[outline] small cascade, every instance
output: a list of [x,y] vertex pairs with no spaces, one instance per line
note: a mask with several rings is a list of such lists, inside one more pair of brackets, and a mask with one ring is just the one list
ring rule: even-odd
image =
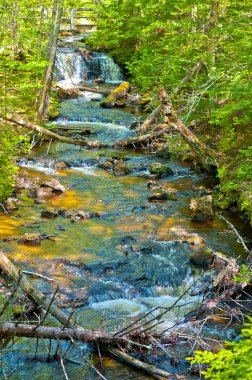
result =
[[58,52],[56,58],[56,64],[57,76],[60,82],[63,80],[65,84],[70,86],[75,85],[80,85],[83,81],[87,79],[87,67],[85,62],[81,56],[73,51],[64,51],[62,52]]
[[67,86],[80,85],[85,81],[92,81],[98,78],[102,78],[106,83],[115,84],[120,83],[124,79],[120,67],[109,57],[103,53],[92,53],[87,58],[83,58],[79,53],[72,49],[68,48],[58,48],[55,65],[56,67],[55,79],[59,81],[59,83]]

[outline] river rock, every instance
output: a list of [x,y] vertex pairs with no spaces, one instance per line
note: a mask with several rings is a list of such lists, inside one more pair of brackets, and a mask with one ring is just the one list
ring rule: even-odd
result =
[[5,201],[4,205],[4,209],[5,208],[7,212],[18,210],[18,199],[16,198],[10,197]]
[[116,176],[123,176],[129,174],[130,170],[129,169],[125,164],[123,161],[124,160],[119,160],[115,165],[113,169],[113,174]]
[[18,241],[19,244],[36,245],[40,245],[41,241],[43,240],[43,236],[41,234],[35,233],[25,233],[21,239],[19,240]]
[[210,267],[213,262],[214,256],[213,252],[209,249],[208,248],[204,248],[198,250],[194,253],[191,254],[189,259],[191,263],[192,263],[197,266],[202,267]]
[[159,178],[164,178],[171,175],[174,175],[174,171],[167,165],[159,163],[153,163],[155,164],[151,164],[150,169],[150,173],[156,176],[156,178],[161,179]]
[[155,201],[166,200],[168,199],[168,195],[166,191],[165,191],[161,188],[154,188],[148,196],[148,199],[150,202]]
[[190,209],[192,212],[192,218],[191,216],[192,221],[199,222],[206,222],[213,219],[213,200],[211,195],[209,195],[204,197],[198,198],[193,198],[191,201],[190,205]]
[[63,161],[59,161],[55,162],[52,166],[53,168],[57,170],[57,169],[61,170],[62,169],[66,169],[68,168],[67,164]]
[[42,212],[41,210],[41,217],[49,219],[52,219],[58,217],[58,213],[54,211],[47,210],[43,210]]
[[103,77],[99,77],[97,78],[92,82],[95,84],[101,84],[105,83],[105,81]]
[[66,191],[65,187],[63,185],[62,186],[58,180],[52,179],[54,180],[49,180],[42,183],[41,183],[40,187],[48,187],[52,189],[52,192],[58,193],[62,193]]

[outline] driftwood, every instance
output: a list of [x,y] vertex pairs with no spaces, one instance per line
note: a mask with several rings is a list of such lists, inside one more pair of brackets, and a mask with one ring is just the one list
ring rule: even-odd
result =
[[[61,310],[54,304],[54,299],[56,294],[57,288],[51,300],[47,298],[44,294],[37,290],[35,286],[28,281],[25,275],[20,276],[20,275],[17,269],[10,261],[3,252],[0,251],[0,268],[11,277],[14,281],[18,283],[21,288],[32,298],[40,305],[42,305],[46,310],[46,315],[49,313],[59,321],[64,327],[61,331],[68,328],[72,330],[78,329],[83,329],[83,334],[87,333],[86,339],[88,335],[90,340],[93,333],[97,338],[97,332],[84,330],[81,326],[77,326],[75,321],[72,318],[72,314],[68,315]],[[172,374],[160,370],[154,366],[148,367],[150,366],[140,361],[135,359],[127,354],[123,354],[119,349],[110,347],[108,343],[109,335],[104,334],[103,337],[105,336],[107,340],[105,345],[103,341],[103,346],[106,351],[116,357],[124,361],[128,364],[149,373],[153,373],[154,369],[158,375],[154,375],[158,378],[171,379]],[[39,325],[32,327],[35,331],[40,329],[42,323],[40,322]],[[134,345],[134,342],[127,342]],[[43,322],[45,320],[45,316],[42,321]],[[102,336],[99,332],[98,336]],[[115,339],[115,335],[111,338]],[[122,336],[117,338],[122,339]],[[72,337],[69,339],[72,341]],[[32,334],[30,330],[30,334]],[[112,341],[116,342],[115,340]]]
[[[193,68],[190,72],[187,73],[180,83],[171,94],[170,96],[172,100],[180,93],[186,83],[190,82],[192,79],[196,77],[198,73],[204,70],[206,66],[205,65],[203,61],[204,60],[200,60]],[[157,108],[153,110],[153,111],[146,119],[142,125],[141,125],[137,128],[137,132],[140,134],[145,134],[149,130],[151,126],[157,118],[161,114],[162,110],[162,106],[160,103]]]
[[101,107],[106,108],[111,108],[115,106],[118,100],[124,98],[129,91],[130,93],[131,88],[129,83],[127,82],[123,82],[107,96],[107,98],[100,103]]
[[[28,129],[45,137],[54,140],[69,144],[84,146],[93,146],[92,142],[90,142],[83,140],[74,140],[57,134],[40,126],[36,125],[33,124],[20,118],[17,118],[17,116],[8,115],[6,116],[0,115],[0,119],[1,119],[6,122],[12,123],[26,129]],[[97,144],[98,146],[102,146],[102,144]]]

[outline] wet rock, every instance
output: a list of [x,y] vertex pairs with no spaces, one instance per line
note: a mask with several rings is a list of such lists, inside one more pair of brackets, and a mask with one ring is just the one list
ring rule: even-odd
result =
[[16,177],[16,181],[15,188],[17,190],[29,189],[33,187],[34,185],[32,181],[28,178],[24,177],[18,177],[20,176]]
[[124,160],[119,160],[116,164],[113,169],[113,174],[116,176],[123,176],[129,174],[130,170],[129,169],[125,164],[123,161]]
[[60,224],[61,225],[57,225],[56,228],[58,231],[65,231],[65,230],[64,226]]
[[150,166],[150,173],[156,176],[156,178],[161,179],[159,178],[164,178],[171,175],[174,175],[174,171],[167,165],[159,163],[155,163]]
[[18,202],[19,202],[17,198],[9,197],[11,198],[8,198],[5,202],[4,207],[7,212],[18,210]]
[[96,218],[100,217],[100,214],[95,212],[89,212],[82,210],[67,210],[63,209],[58,211],[58,215],[59,215],[65,218],[71,218],[80,220],[84,220],[89,219]]
[[68,168],[67,164],[63,161],[59,161],[55,162],[52,166],[53,168],[57,170],[57,169],[61,170],[62,169],[66,169]]
[[54,180],[49,180],[42,183],[41,183],[40,187],[47,187],[51,188],[53,192],[58,193],[62,193],[66,191],[65,187],[63,185],[62,186],[58,180],[52,179]]
[[153,181],[149,181],[147,185],[148,188],[150,189],[154,189],[161,188],[161,186],[157,183],[159,182]]
[[95,84],[101,84],[105,83],[105,81],[103,77],[99,77],[97,78],[92,82]]
[[150,181],[147,186],[152,190],[148,196],[148,200],[151,202],[153,201],[166,200],[177,201],[177,191],[174,189],[170,187],[164,188],[159,185],[155,182],[154,181]]
[[168,199],[168,195],[167,192],[166,192],[160,188],[154,188],[148,196],[148,199],[150,202],[155,201],[166,200]]
[[199,222],[206,222],[213,219],[213,200],[211,195],[209,195],[204,197],[198,198],[193,198],[191,201],[190,205],[190,209],[192,212],[192,218],[191,216],[192,221]]
[[18,241],[19,244],[34,245],[40,245],[42,240],[43,240],[43,235],[35,233],[25,233],[21,239],[19,240]]
[[213,262],[214,256],[213,252],[209,249],[207,248],[203,248],[205,249],[200,249],[196,251],[197,252],[191,254],[189,259],[191,263],[197,266],[205,268],[206,267],[210,267]]
[[47,210],[43,210],[42,212],[41,210],[41,217],[49,219],[52,219],[58,217],[58,213],[54,211]]
[[136,239],[132,236],[128,235],[130,236],[125,236],[121,238],[120,243],[121,244],[131,244],[136,242]]

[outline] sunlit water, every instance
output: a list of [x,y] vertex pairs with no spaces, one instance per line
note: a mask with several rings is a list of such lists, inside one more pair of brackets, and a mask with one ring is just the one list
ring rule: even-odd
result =
[[[199,194],[199,187],[206,184],[204,175],[195,174],[188,165],[175,162],[168,162],[176,175],[160,180],[162,184],[178,190],[178,201],[150,203],[147,198],[149,191],[147,187],[150,163],[165,162],[159,158],[134,152],[109,149],[91,150],[53,142],[50,147],[42,145],[20,162],[20,173],[39,183],[46,179],[57,179],[67,188],[66,192],[60,195],[50,194],[44,198],[45,204],[34,204],[34,199],[28,197],[28,190],[22,191],[21,200],[18,210],[8,215],[0,214],[0,246],[19,268],[33,270],[55,279],[60,285],[59,303],[69,309],[76,299],[82,306],[75,311],[78,323],[89,329],[101,328],[112,332],[157,306],[169,307],[195,279],[200,272],[189,265],[189,256],[195,247],[187,241],[181,241],[170,232],[172,227],[182,228],[189,233],[198,233],[204,240],[204,245],[228,255],[237,256],[244,254],[235,234],[225,233],[227,226],[216,214],[213,221],[205,224],[195,224],[190,221],[189,205],[191,197]],[[73,100],[64,100],[61,105],[61,114],[58,123],[83,127],[92,126],[94,133],[88,138],[110,144],[135,135],[130,126],[138,117],[126,110],[104,110],[90,96]],[[20,339],[3,357],[2,361],[10,379],[34,379],[65,378],[57,362],[45,363],[46,351],[41,342],[39,354],[43,361],[31,361],[35,343],[25,339]],[[99,213],[100,217],[87,220],[72,220],[68,218],[42,219],[40,214],[43,209],[66,210],[77,209]],[[107,357],[104,362],[107,379],[145,379],[150,378],[120,364]],[[117,177],[97,166],[102,156],[126,158],[126,164],[131,170],[130,175]],[[56,236],[52,239],[42,241],[41,246],[26,246],[15,241],[3,242],[2,239],[14,237],[19,238],[27,231]],[[87,364],[83,367],[66,362],[66,368],[70,379],[81,377],[88,379],[97,379],[98,375],[93,372]],[[197,302],[196,297],[188,297],[186,306],[178,313],[173,311],[164,316],[160,329],[168,328]],[[246,237],[249,230],[236,215],[224,213]],[[53,286],[41,280],[32,280],[43,292],[51,293]],[[64,161],[68,168],[58,170],[53,167],[56,161]],[[69,357],[78,356],[76,352],[69,352]]]

